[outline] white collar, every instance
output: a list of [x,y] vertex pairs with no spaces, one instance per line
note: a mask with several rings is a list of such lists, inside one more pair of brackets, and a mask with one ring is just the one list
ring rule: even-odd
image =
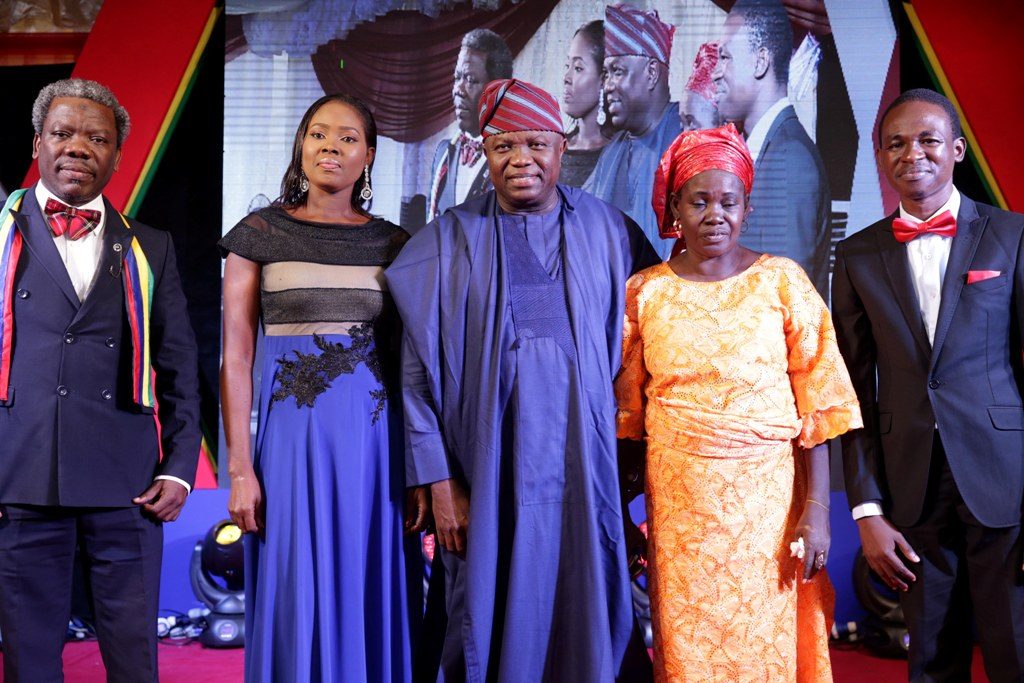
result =
[[747,140],[747,144],[753,161],[756,162],[761,151],[772,124],[782,110],[791,105],[791,103],[787,95],[785,95],[778,100],[765,112],[752,129],[748,135]]
[[[954,218],[958,217],[959,210],[961,202],[961,196],[957,189],[954,187],[949,199],[925,221],[945,211],[950,211]],[[901,202],[899,206],[899,217],[906,220],[916,223],[924,222],[922,220],[913,216],[906,211]]]

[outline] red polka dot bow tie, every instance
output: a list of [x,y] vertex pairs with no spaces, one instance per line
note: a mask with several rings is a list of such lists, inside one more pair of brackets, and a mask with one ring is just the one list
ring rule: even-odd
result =
[[44,211],[49,225],[54,235],[58,237],[66,233],[69,240],[76,240],[87,234],[98,226],[101,216],[101,212],[97,210],[88,210],[69,206],[51,197],[46,203]]
[[480,157],[483,151],[482,142],[463,133],[460,137],[460,164],[464,166],[472,166]]
[[934,234],[947,237],[953,237],[956,233],[956,219],[949,210],[927,220],[919,223],[899,218],[893,220],[893,234],[897,241],[905,243],[925,234]]

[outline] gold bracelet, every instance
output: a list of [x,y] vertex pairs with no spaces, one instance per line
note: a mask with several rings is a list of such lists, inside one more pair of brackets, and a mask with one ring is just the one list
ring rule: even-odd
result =
[[814,499],[808,497],[807,499],[806,497],[806,502],[815,504],[821,507],[827,511],[830,511],[830,508],[822,503]]

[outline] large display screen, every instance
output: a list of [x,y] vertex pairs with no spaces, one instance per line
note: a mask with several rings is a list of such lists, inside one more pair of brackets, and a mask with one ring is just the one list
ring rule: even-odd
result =
[[[486,188],[486,162],[457,156],[459,136],[478,133],[465,119],[474,84],[467,54],[499,61],[503,49],[512,56],[511,75],[547,88],[560,102],[572,154],[563,163],[563,178],[592,190],[600,179],[582,177],[615,141],[644,133],[629,129],[629,111],[644,110],[644,94],[611,89],[606,79],[595,86],[585,78],[602,53],[592,38],[595,20],[607,31],[608,3],[585,0],[418,2],[416,12],[403,0],[357,3],[340,0],[253,2],[228,0],[229,23],[225,73],[223,230],[278,196],[299,120],[308,105],[325,93],[345,92],[363,99],[375,115],[380,135],[372,175],[374,195],[371,211],[413,230],[449,205]],[[795,258],[809,269],[829,270],[833,242],[883,216],[883,191],[874,161],[872,136],[881,105],[897,93],[896,33],[887,1],[874,0],[857,3],[785,0],[791,42],[784,100],[758,118],[758,104],[747,101],[760,80],[777,74],[740,73],[741,62],[758,59],[755,44],[765,45],[765,36],[735,35],[728,21],[734,2],[705,0],[649,0],[628,6],[657,12],[660,21],[674,28],[665,69],[671,110],[681,117],[681,126],[708,125],[730,117],[765,155],[757,170],[762,182],[778,188],[753,206],[752,223],[768,222],[779,235],[760,244],[766,250]],[[809,142],[800,154],[783,153],[777,130],[790,105],[800,128]],[[636,181],[612,202],[638,206],[649,201],[650,187]],[[698,58],[702,48],[716,56],[726,46],[735,74],[725,77],[726,63],[710,65]],[[605,122],[594,132],[594,108],[604,109]],[[634,215],[648,233],[657,236],[656,228]],[[607,59],[596,78],[609,79]],[[717,118],[700,115],[710,105]]]

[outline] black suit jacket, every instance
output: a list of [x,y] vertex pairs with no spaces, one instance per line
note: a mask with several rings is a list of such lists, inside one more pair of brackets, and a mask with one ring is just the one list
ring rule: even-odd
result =
[[[171,236],[132,220],[130,233],[106,201],[102,256],[96,278],[84,302],[80,303],[31,188],[14,216],[24,242],[14,284],[14,332],[9,401],[0,408],[0,504],[118,507],[132,505],[132,498],[144,491],[158,474],[172,475],[193,484],[199,451],[197,351],[177,270]],[[151,319],[151,356],[155,371],[161,435],[158,440],[154,416],[134,405],[132,390],[132,351],[120,264],[123,251],[114,251],[115,243],[127,250],[134,234],[138,239],[155,275]]]
[[820,154],[800,122],[792,106],[787,106],[778,114],[770,127],[755,165],[755,173],[750,202],[752,210],[747,220],[747,230],[741,237],[741,244],[753,250],[791,258],[802,266],[823,299],[828,300],[828,289],[831,203],[827,178]]
[[[896,525],[911,526],[921,517],[932,457],[933,434],[937,424],[953,477],[968,508],[979,521],[992,528],[1021,524],[1024,489],[1024,428],[1022,348],[1024,333],[1024,216],[962,198],[942,289],[934,346],[929,344],[913,284],[905,246],[895,240],[891,228],[895,214],[838,243],[832,287],[832,305],[839,346],[848,366],[862,407],[865,427],[842,436],[846,485],[851,507],[876,498]],[[968,271],[999,271],[999,276],[966,285]]]
[[[463,171],[459,166],[459,160],[457,154],[458,146],[455,140],[441,140],[435,149],[432,178],[436,177],[442,164],[447,167],[447,171],[437,188],[437,197],[436,214],[427,216],[427,222],[431,221],[448,209],[458,204],[456,193],[456,184],[452,170],[456,173]],[[485,160],[477,173],[463,201],[468,201],[483,195],[492,188],[490,180],[489,168]],[[428,196],[428,214],[430,210],[430,199]]]

